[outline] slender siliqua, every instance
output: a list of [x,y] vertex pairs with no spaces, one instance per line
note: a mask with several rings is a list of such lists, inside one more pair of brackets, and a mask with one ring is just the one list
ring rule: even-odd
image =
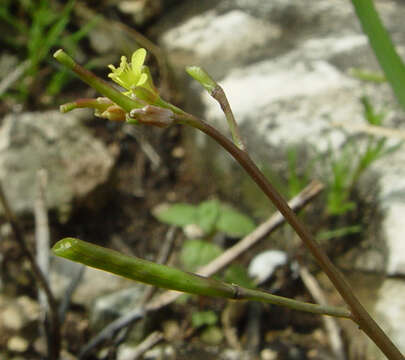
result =
[[54,245],[53,250],[56,255],[102,270],[137,281],[168,289],[180,291],[193,294],[227,298],[237,300],[251,300],[260,301],[283,306],[287,306],[293,309],[338,317],[350,318],[350,312],[344,308],[325,306],[297,301],[292,299],[276,296],[266,292],[242,287],[234,284],[230,284],[210,278],[203,277],[174,268],[152,262],[135,257],[127,256],[115,251],[73,238],[65,238]]

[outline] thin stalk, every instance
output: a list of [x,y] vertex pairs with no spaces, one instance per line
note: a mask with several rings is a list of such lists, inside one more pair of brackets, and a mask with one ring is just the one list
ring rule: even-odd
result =
[[60,106],[60,110],[63,114],[64,113],[71,111],[78,108],[89,108],[96,109],[100,111],[103,111],[107,109],[107,107],[112,105],[114,103],[110,102],[109,104],[104,102],[104,103],[99,101],[98,99],[90,98],[84,98],[68,103],[66,103]]
[[211,96],[219,103],[221,108],[224,113],[227,120],[230,131],[234,142],[240,150],[247,150],[243,142],[240,134],[238,125],[237,124],[225,93],[222,87],[218,83],[215,89],[211,92]]
[[202,68],[198,66],[186,66],[186,72],[203,86],[206,91],[218,102],[221,108],[225,115],[228,125],[230,131],[234,142],[241,150],[245,150],[246,148],[239,131],[239,128],[234,117],[232,110],[225,93],[222,87],[209,75],[207,71]]
[[307,303],[274,295],[263,291],[246,288],[190,273],[135,257],[130,257],[109,249],[73,238],[65,238],[56,243],[53,248],[55,254],[64,258],[119,275],[137,281],[173,290],[205,296],[221,297],[236,300],[254,300],[288,307],[295,310],[351,319],[351,313],[345,308],[336,307]]
[[354,294],[353,291],[341,273],[330,260],[325,253],[317,243],[315,239],[283,198],[271,184],[257,167],[247,153],[236,146],[227,138],[214,128],[204,121],[189,114],[186,115],[176,114],[174,119],[180,124],[187,124],[196,128],[207,134],[220,144],[246,171],[267,196],[285,218],[299,236],[315,258],[321,268],[327,275],[337,290],[350,308],[353,315],[353,319],[359,326],[375,343],[388,358],[392,360],[403,360],[403,356],[383,331],[364,308]]

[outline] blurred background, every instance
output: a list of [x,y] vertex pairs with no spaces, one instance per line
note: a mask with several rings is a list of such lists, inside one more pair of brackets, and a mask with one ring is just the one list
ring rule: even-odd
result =
[[[138,311],[165,292],[54,257],[49,248],[62,237],[73,236],[132,255],[194,271],[234,245],[274,213],[275,209],[233,160],[216,144],[195,130],[177,126],[160,129],[110,122],[85,109],[60,114],[59,105],[80,98],[100,96],[53,60],[52,53],[61,47],[86,68],[107,80],[108,64],[119,65],[121,55],[129,56],[141,46],[148,51],[147,63],[163,98],[227,132],[225,119],[217,103],[183,71],[186,65],[201,65],[223,86],[250,153],[266,176],[288,200],[298,195],[317,178],[325,188],[299,212],[329,256],[347,276],[359,296],[399,348],[405,351],[405,251],[403,237],[405,187],[404,114],[384,77],[349,1],[237,0],[105,0],[101,1],[1,0],[0,5],[0,187],[16,221],[11,224],[4,209],[0,207],[0,359],[52,359],[49,350],[56,338],[50,325],[50,308],[39,286],[21,239],[44,271],[57,305],[61,336],[60,359],[291,359],[385,359],[372,343],[349,321],[337,321],[270,305],[184,295],[141,316]],[[342,301],[289,226],[282,226],[266,236],[217,274],[219,278],[246,286],[258,286],[279,295],[312,302],[324,299],[334,305],[342,305]],[[375,4],[401,56],[405,56],[405,3],[394,0],[375,0]],[[16,240],[15,225],[20,231],[20,240]]]

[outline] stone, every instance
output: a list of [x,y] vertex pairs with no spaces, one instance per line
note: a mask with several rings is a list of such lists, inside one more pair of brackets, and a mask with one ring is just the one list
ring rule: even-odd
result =
[[11,330],[19,331],[23,328],[25,324],[23,315],[22,314],[18,308],[14,307],[7,307],[7,309],[3,310],[2,309],[1,316],[2,322],[5,327]]
[[161,37],[161,43],[176,52],[190,52],[207,71],[217,76],[223,73],[231,61],[233,62],[237,59],[238,63],[241,63],[254,52],[267,44],[271,40],[280,36],[280,29],[276,26],[255,18],[244,12],[238,10],[234,10],[218,15],[213,9],[190,19],[182,23],[178,26],[167,32]]
[[99,139],[95,138],[81,122],[82,111],[63,114],[56,111],[35,112],[7,115],[3,120],[0,133],[0,178],[9,202],[17,214],[32,214],[36,192],[37,172],[41,169],[47,170],[48,180],[46,197],[49,209],[57,209],[62,216],[71,207],[73,199],[81,200],[98,187],[106,183],[114,163],[114,157]]
[[119,346],[117,350],[117,360],[126,360],[133,359],[135,354],[138,354],[137,348],[138,347],[125,344],[123,344]]
[[18,336],[14,336],[10,338],[7,343],[7,349],[10,351],[22,353],[28,350],[29,344],[28,340],[27,340],[22,337]]
[[146,360],[152,360],[165,359],[169,360],[176,359],[176,353],[173,345],[168,344],[170,345],[157,345],[152,348],[144,353],[143,358]]
[[162,0],[148,0],[134,1],[122,0],[118,2],[118,7],[121,12],[132,17],[133,20],[137,26],[144,26],[146,22],[159,15],[163,8]]
[[278,354],[275,350],[269,349],[263,349],[260,354],[260,358],[263,360],[276,360],[278,358]]
[[277,268],[286,264],[288,259],[287,255],[284,251],[276,250],[267,250],[256,255],[251,261],[248,267],[248,272],[249,276],[256,280],[254,281],[259,284],[264,282],[269,279]]
[[16,331],[20,331],[39,319],[40,311],[38,303],[26,296],[22,296],[13,300],[5,298],[2,300],[2,304],[0,304],[0,315],[1,321],[3,326],[10,330]]
[[90,317],[90,326],[94,329],[99,331],[101,330],[112,321],[136,308],[142,298],[144,292],[145,286],[137,283],[135,286],[108,294],[103,296],[99,296],[92,302]]
[[[105,295],[133,286],[134,282],[117,276],[110,273],[99,270],[89,267],[85,267],[82,277],[72,297],[72,303],[91,308],[93,303],[97,297]],[[58,257],[52,257],[50,281],[52,290],[57,298],[60,299],[64,296],[66,290],[69,286],[73,278],[77,277],[83,265]]]
[[[374,314],[376,319],[380,325],[386,332],[396,345],[403,352],[405,348],[405,334],[403,325],[405,322],[405,304],[403,300],[405,292],[405,284],[403,280],[399,279],[389,279],[384,281],[378,292],[374,309]],[[376,349],[374,345],[369,345],[377,358],[382,358],[382,354]]]

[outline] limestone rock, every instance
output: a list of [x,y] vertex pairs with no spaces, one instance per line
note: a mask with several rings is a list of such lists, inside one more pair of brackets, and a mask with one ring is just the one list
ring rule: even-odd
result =
[[48,172],[47,203],[49,208],[58,210],[62,213],[70,207],[73,199],[82,199],[100,185],[106,183],[114,162],[114,157],[99,139],[95,138],[81,123],[78,114],[62,114],[56,111],[10,114],[3,119],[0,134],[0,178],[9,201],[16,214],[32,213],[34,200],[36,195],[36,174],[39,169],[44,169]]
[[9,351],[17,352],[21,353],[27,351],[27,350],[29,346],[29,342],[25,339],[22,337],[18,336],[14,336],[10,338],[7,343],[7,347]]
[[[100,270],[89,267],[85,267],[82,277],[74,293],[73,292],[72,302],[86,307],[91,308],[94,301],[97,297],[113,293],[119,290],[133,286],[134,282]],[[72,280],[77,277],[83,266],[80,264],[57,257],[53,257],[51,267],[51,273],[50,278],[52,290],[57,298],[61,299],[64,295]]]
[[98,331],[104,328],[110,322],[136,308],[137,305],[142,297],[145,286],[138,284],[129,288],[114,292],[107,295],[97,297],[92,304],[90,318],[90,323],[92,328],[98,330]]

